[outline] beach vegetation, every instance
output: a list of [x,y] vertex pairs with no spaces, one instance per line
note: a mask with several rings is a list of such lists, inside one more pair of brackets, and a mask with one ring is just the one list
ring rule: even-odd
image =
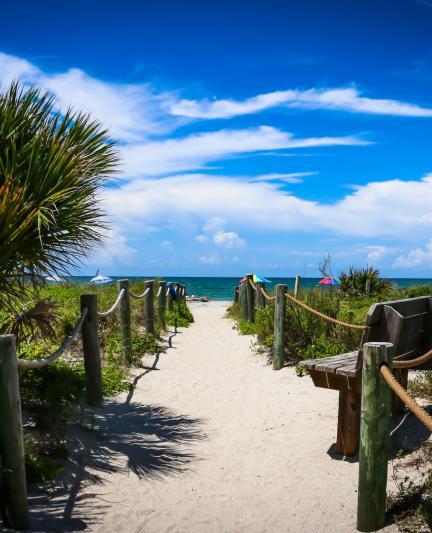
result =
[[187,306],[182,302],[175,301],[172,310],[166,312],[166,324],[177,327],[189,327],[194,321],[193,315]]
[[[32,288],[43,284],[46,275],[64,275],[91,251],[102,243],[107,225],[103,211],[97,199],[102,185],[117,172],[119,159],[117,149],[100,123],[85,114],[68,110],[64,113],[57,111],[53,95],[35,88],[25,88],[13,82],[0,96],[0,308],[14,313],[19,312],[30,293],[33,298]],[[26,329],[40,324],[44,330],[43,309],[52,315],[52,310],[46,301],[43,306],[35,302],[36,307],[26,309],[26,321],[21,321]],[[2,321],[2,330],[10,325]]]
[[393,291],[395,287],[392,281],[381,277],[379,270],[371,266],[361,267],[361,268],[351,266],[348,270],[340,273],[338,277],[340,281],[339,290],[344,294],[356,298],[362,298],[367,296],[385,298]]

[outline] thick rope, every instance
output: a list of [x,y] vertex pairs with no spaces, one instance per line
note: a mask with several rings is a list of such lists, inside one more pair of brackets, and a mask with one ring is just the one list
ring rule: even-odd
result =
[[150,289],[150,287],[147,287],[143,293],[141,295],[137,295],[129,291],[130,296],[135,299],[140,299],[147,295],[149,293]]
[[415,367],[420,365],[432,359],[432,349],[422,355],[414,359],[401,361],[395,360],[393,363],[393,367],[399,369],[407,369]]
[[432,432],[432,417],[419,405],[416,402],[412,397],[402,386],[397,380],[391,370],[386,364],[382,364],[380,368],[380,373],[389,386],[395,393],[407,406],[418,419]]
[[162,286],[159,286],[158,291],[156,295],[156,297],[157,299],[160,295],[162,291]]
[[22,368],[41,368],[46,366],[58,358],[71,344],[76,338],[87,316],[88,312],[88,307],[83,308],[80,316],[70,335],[63,342],[57,350],[50,355],[44,358],[37,360],[26,360],[21,358],[17,358],[18,366]]
[[166,291],[166,296],[167,298],[170,293],[170,287],[168,287]]
[[335,324],[344,327],[364,331],[367,326],[360,325],[347,323],[331,317],[312,308],[306,304],[302,302],[288,293],[285,293],[285,295],[289,300],[298,305],[309,312],[317,316]]
[[102,318],[107,317],[113,314],[119,304],[125,293],[125,290],[126,289],[122,288],[119,293],[116,300],[111,308],[104,312],[99,312],[97,313],[99,318]]
[[273,297],[272,297],[267,294],[265,290],[261,287],[260,288],[261,292],[266,299],[270,301],[274,301],[275,299],[274,295]]

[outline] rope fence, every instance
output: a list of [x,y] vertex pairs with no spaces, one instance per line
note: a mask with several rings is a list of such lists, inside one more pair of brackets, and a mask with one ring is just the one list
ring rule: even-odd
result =
[[270,301],[274,301],[275,299],[276,298],[271,296],[264,290],[265,289],[261,287],[260,289],[262,294],[266,300]]
[[135,299],[141,299],[145,297],[150,291],[150,289],[148,286],[141,295],[137,295],[134,293],[130,291],[129,292],[130,296]]
[[126,289],[121,289],[118,295],[116,300],[111,308],[104,312],[99,312],[98,310],[98,317],[103,318],[112,315],[118,306],[121,300],[124,296],[126,291],[124,290]]
[[350,329],[354,329],[363,331],[368,327],[360,325],[353,324],[338,320],[323,313],[314,309],[298,299],[286,292],[285,297],[292,302],[301,307],[312,314],[340,326]]
[[428,414],[426,410],[419,405],[409,393],[409,392],[405,390],[396,378],[390,369],[386,364],[382,364],[379,370],[383,378],[389,386],[419,420],[432,432],[432,417]]
[[393,363],[393,368],[400,369],[407,369],[414,368],[432,359],[432,349],[422,355],[416,358],[404,361],[395,360]]
[[[398,370],[416,368],[432,359],[432,348],[422,355],[410,360],[394,360],[392,365],[387,352],[394,346],[386,342],[364,342],[362,352],[362,374],[359,378],[361,385],[361,406],[358,410],[360,425],[359,482],[358,490],[357,529],[363,532],[375,531],[383,527],[385,522],[386,502],[387,469],[390,446],[390,424],[392,392],[418,419],[432,433],[432,417],[412,396],[397,379],[390,367]],[[256,284],[247,276],[246,282],[241,285],[238,291],[238,297],[242,318],[253,324],[255,302],[258,309],[265,306],[266,302],[274,301],[274,322],[273,369],[278,370],[284,366],[286,355],[285,351],[286,305],[291,303],[320,318],[341,327],[364,332],[368,330],[367,326],[345,322],[329,316],[315,309],[289,293],[286,285],[276,284],[274,297],[265,292],[264,283]],[[355,433],[358,421],[353,418],[351,431]],[[237,294],[234,290],[235,303]],[[300,283],[296,283],[297,291]]]
[[[150,294],[144,301],[144,328],[147,333],[155,333],[156,313],[160,323],[164,328],[166,323],[165,313],[173,308],[173,291],[177,296],[178,303],[182,302],[186,293],[185,287],[180,284],[174,284],[174,292],[171,284],[165,294],[165,281],[160,281],[159,290],[154,297],[153,281],[146,281],[146,288],[142,295],[134,295],[129,288],[129,280],[125,279],[117,282],[118,295],[111,308],[103,312],[97,312],[97,294],[81,294],[80,299],[80,315],[70,334],[53,353],[37,360],[26,360],[22,356],[17,357],[15,335],[0,335],[0,407],[2,431],[0,431],[0,452],[1,464],[0,481],[3,498],[2,502],[3,520],[8,527],[18,530],[28,529],[29,523],[25,469],[25,457],[21,408],[21,398],[19,386],[19,369],[40,369],[46,367],[61,356],[68,349],[81,332],[85,374],[85,394],[87,404],[93,407],[100,407],[103,401],[102,380],[102,369],[99,338],[99,319],[107,317],[118,311],[120,326],[120,344],[123,361],[127,363],[132,362],[131,306],[129,297],[141,299]],[[9,471],[8,475],[2,474]]]
[[50,355],[44,358],[37,360],[29,360],[23,359],[19,357],[17,359],[18,367],[28,369],[41,368],[46,366],[60,357],[63,353],[76,339],[88,314],[88,309],[84,308],[70,335],[64,340],[57,350],[56,350]]

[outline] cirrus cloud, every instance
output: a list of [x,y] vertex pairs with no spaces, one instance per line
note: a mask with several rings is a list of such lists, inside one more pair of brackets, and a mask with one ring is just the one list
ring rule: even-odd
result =
[[324,109],[328,110],[367,114],[413,117],[432,117],[432,108],[390,99],[371,98],[362,96],[355,87],[341,88],[275,91],[263,94],[239,101],[225,99],[215,100],[195,100],[181,99],[170,104],[170,110],[173,115],[197,119],[211,119],[230,118],[241,115],[257,113],[268,109],[282,106],[292,108],[311,110]]

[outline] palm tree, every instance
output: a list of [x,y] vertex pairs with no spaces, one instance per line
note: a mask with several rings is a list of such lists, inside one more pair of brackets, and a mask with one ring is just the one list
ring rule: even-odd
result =
[[70,110],[63,114],[55,110],[54,96],[35,88],[26,89],[15,82],[0,95],[0,308],[11,310],[19,304],[28,286],[27,279],[36,284],[46,274],[64,274],[79,263],[95,246],[101,244],[106,221],[98,200],[98,194],[103,184],[116,172],[119,160],[117,150],[100,123],[81,113],[75,113]]

